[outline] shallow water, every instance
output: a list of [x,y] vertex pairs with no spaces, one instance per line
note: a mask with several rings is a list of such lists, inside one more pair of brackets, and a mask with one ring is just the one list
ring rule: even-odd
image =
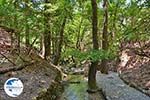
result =
[[65,90],[62,96],[61,100],[104,100],[103,97],[100,92],[96,93],[89,94],[85,91],[88,89],[87,80],[84,79],[84,76],[80,75],[71,75],[69,80],[71,82],[79,82],[80,80],[80,83],[69,83],[66,85],[65,86]]

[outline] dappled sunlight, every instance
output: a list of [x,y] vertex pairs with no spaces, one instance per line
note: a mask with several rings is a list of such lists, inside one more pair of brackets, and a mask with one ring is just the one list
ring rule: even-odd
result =
[[[150,8],[149,0],[0,0],[0,100],[108,100],[149,100],[150,92]],[[6,80],[14,78],[22,81],[24,89],[20,96],[13,92],[20,88],[20,87],[11,83],[7,86],[3,86]],[[15,98],[11,98],[6,90],[15,95]]]

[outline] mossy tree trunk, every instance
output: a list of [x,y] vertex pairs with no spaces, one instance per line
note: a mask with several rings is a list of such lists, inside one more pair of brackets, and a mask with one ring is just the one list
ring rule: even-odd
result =
[[[108,50],[108,1],[106,0],[104,0],[103,8],[104,10],[104,19],[103,28],[102,41],[102,49],[106,51]],[[107,74],[108,74],[108,68],[107,63],[107,59],[102,59],[101,64],[101,72]]]
[[[44,40],[43,38],[44,42],[43,40],[44,44],[44,47],[43,45],[44,49],[43,48],[44,52],[43,50],[44,53],[44,58],[46,59],[50,56],[51,52],[51,36],[50,27],[50,22],[49,24],[50,20],[49,16],[50,18],[50,14],[51,13],[47,12],[48,7],[46,4],[45,7],[44,10],[45,8],[44,17],[44,27],[45,25],[43,36]],[[50,2],[50,0],[45,0],[45,4],[51,3]]]
[[64,17],[63,22],[60,29],[59,39],[58,43],[56,56],[54,62],[54,63],[56,66],[59,62],[61,55],[62,47],[64,35],[64,31],[66,23],[66,17]]
[[[92,33],[93,47],[94,50],[98,50],[99,49],[98,42],[98,37],[97,30],[98,32],[97,24],[98,20],[97,19],[97,4],[96,0],[91,0],[92,10]],[[98,61],[92,61],[92,63],[89,69],[88,78],[88,87],[89,87],[88,91],[95,91],[97,89],[96,82],[96,71],[98,63]]]

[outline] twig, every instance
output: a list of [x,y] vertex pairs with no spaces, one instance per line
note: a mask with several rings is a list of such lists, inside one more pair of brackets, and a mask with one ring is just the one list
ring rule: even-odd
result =
[[28,62],[22,58],[19,53],[16,53],[20,59],[24,62]]
[[36,36],[36,37],[32,43],[28,51],[28,53],[29,55],[32,49],[32,47],[38,38],[38,36]]
[[1,52],[0,54],[5,58],[11,63],[15,66],[16,66],[16,64],[3,54]]
[[143,44],[140,43],[140,41],[138,41],[140,47],[139,50],[140,48],[140,53],[137,54],[144,56],[145,56],[149,58],[150,58],[150,56],[145,53],[143,49],[145,47],[141,45]]

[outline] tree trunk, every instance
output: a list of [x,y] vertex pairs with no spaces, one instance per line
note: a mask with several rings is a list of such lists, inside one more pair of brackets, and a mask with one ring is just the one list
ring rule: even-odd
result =
[[[44,25],[45,27],[43,37],[44,35],[44,47],[43,45],[44,49],[44,58],[46,59],[50,56],[51,52],[51,41],[50,43],[51,37],[50,31],[49,27],[50,29],[49,21],[50,19],[49,18],[50,14],[47,12],[45,11],[49,8],[45,5],[44,19]],[[49,0],[45,0],[45,3],[50,3]]]
[[[29,25],[28,25],[28,18],[26,17],[26,27],[25,27],[25,43],[27,48],[31,44],[29,43]],[[27,15],[26,15],[27,16]]]
[[79,26],[79,29],[77,35],[77,36],[76,49],[81,50],[80,47],[80,43],[81,41],[80,36],[81,32],[81,28],[83,20],[82,18],[81,18]]
[[[20,53],[20,33],[17,31],[11,34],[11,42],[12,40],[11,44],[13,47],[14,48],[18,47],[17,48]],[[14,29],[18,29],[18,24],[17,15],[15,13],[14,18]],[[15,10],[17,10],[17,2],[18,4],[17,0],[15,0],[14,5]],[[17,45],[15,42],[15,38],[17,38],[16,43],[17,41]]]
[[[98,50],[99,49],[98,44],[98,37],[97,30],[98,32],[97,27],[97,21],[98,23],[97,16],[97,4],[96,0],[91,0],[92,10],[92,33],[93,47],[94,50]],[[94,61],[94,63],[92,60],[92,63],[89,69],[88,78],[88,89],[89,87],[88,91],[91,92],[93,92],[97,90],[96,81],[96,71],[98,63],[98,61]]]
[[55,55],[56,45],[56,41],[54,35],[52,38],[52,55],[54,56]]
[[28,18],[29,12],[28,5],[29,1],[27,0],[25,0],[25,4],[26,2],[25,7],[26,7],[25,10],[25,23],[26,21],[25,26],[25,44],[27,48],[30,44],[29,41],[29,31]]
[[[108,1],[106,0],[104,0],[103,9],[104,7],[104,22],[103,26],[104,24],[103,28],[102,41],[102,49],[106,51],[108,50]],[[107,74],[108,74],[108,70],[107,61],[106,59],[102,59],[101,64],[101,72]]]
[[60,33],[60,37],[59,35],[60,40],[59,38],[57,53],[54,61],[54,63],[56,66],[59,62],[61,55],[62,43],[63,45],[64,32],[66,21],[66,17],[65,17],[61,26]]

